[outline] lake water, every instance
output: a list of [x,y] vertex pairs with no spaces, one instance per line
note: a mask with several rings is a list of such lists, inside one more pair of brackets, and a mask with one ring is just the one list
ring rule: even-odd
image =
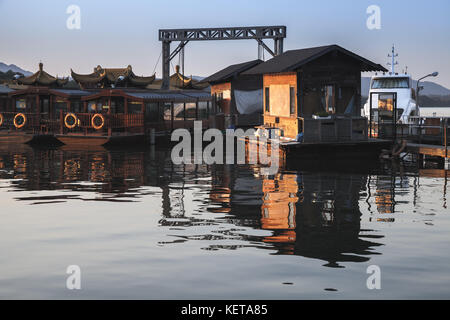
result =
[[[172,165],[168,149],[108,151],[102,149],[89,151],[33,149],[27,146],[3,146],[0,150],[0,298],[86,299],[103,298],[172,299],[337,299],[450,298],[450,211],[448,202],[446,172],[438,169],[419,169],[412,165],[403,166],[389,162],[369,167],[349,165],[340,167],[324,165],[320,168],[307,163],[286,167],[276,176],[262,177],[258,166],[202,165]],[[81,290],[66,289],[67,268],[70,264],[81,267]],[[381,290],[367,289],[367,270],[373,264],[381,269]]]

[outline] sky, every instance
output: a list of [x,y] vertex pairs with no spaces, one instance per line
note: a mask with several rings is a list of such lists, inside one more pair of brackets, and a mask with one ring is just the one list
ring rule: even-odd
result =
[[[242,26],[287,25],[287,37],[284,43],[285,50],[333,44],[337,44],[385,67],[389,59],[387,55],[394,43],[399,54],[397,71],[402,72],[406,66],[415,79],[437,70],[441,75],[432,80],[450,89],[450,1],[446,0],[368,0],[270,0],[231,0],[227,1],[205,0],[174,1],[132,0],[68,0],[0,0],[0,61],[9,64],[13,63],[26,70],[35,72],[41,60],[44,64],[44,69],[52,75],[69,76],[71,67],[76,73],[92,73],[94,66],[111,67],[125,67],[132,64],[134,73],[141,75],[161,74],[161,61],[157,64],[161,51],[161,44],[158,40],[158,29],[170,28],[221,27]],[[257,43],[253,40],[237,40],[233,41],[206,41],[189,43],[185,50],[185,75],[207,76],[231,64],[257,59]],[[381,20],[380,29],[369,30],[366,23],[370,15],[366,9],[371,5],[379,5]],[[80,29],[70,29],[65,25],[70,15],[66,11],[70,5],[77,5],[80,9]],[[273,47],[273,40],[265,40],[269,47]],[[177,56],[172,62],[175,66],[178,62]],[[266,53],[264,58],[268,59],[270,55]],[[172,43],[173,50],[177,43]]]

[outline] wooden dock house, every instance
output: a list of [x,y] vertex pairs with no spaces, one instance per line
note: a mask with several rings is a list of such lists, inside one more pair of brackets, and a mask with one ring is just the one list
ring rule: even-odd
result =
[[279,129],[283,137],[296,140],[299,133],[303,133],[303,142],[330,142],[363,140],[367,139],[367,119],[360,117],[361,85],[361,72],[370,71],[388,71],[384,68],[337,45],[326,46],[288,51],[254,67],[244,72],[243,75],[263,75],[263,106],[264,126]]
[[368,140],[368,120],[361,116],[361,72],[380,71],[387,71],[385,68],[337,45],[326,46],[288,51],[254,67],[242,73],[242,75],[263,75],[263,124],[260,128],[275,129],[281,137],[281,146],[284,156],[294,155],[313,158],[324,152],[334,156],[342,152],[347,156],[357,156],[362,154],[370,156],[377,154],[384,148],[389,147],[389,142],[383,141]]
[[238,127],[251,127],[262,124],[262,75],[249,75],[243,76],[242,73],[264,62],[260,60],[253,60],[247,62],[231,65],[217,72],[202,80],[202,83],[209,83],[211,87],[211,94],[218,109],[216,119],[217,119],[216,126],[222,130],[231,126]]

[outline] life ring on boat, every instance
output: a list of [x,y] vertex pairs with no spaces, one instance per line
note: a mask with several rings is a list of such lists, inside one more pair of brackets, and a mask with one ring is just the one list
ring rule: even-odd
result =
[[[103,115],[99,113],[98,113],[94,115],[91,120],[91,124],[94,129],[98,130],[102,129],[105,123],[105,119]],[[96,119],[100,119],[100,123],[98,123]]]
[[65,126],[69,129],[72,129],[76,127],[78,123],[78,119],[76,115],[73,113],[69,113],[65,116],[64,121]]
[[25,126],[27,120],[26,116],[22,113],[18,113],[14,118],[13,123],[16,128],[19,129]]
[[1,127],[4,121],[4,118],[2,114],[0,112],[0,127]]

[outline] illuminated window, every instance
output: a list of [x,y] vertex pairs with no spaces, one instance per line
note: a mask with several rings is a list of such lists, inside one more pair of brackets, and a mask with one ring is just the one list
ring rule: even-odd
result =
[[290,115],[295,115],[295,105],[296,107],[295,98],[295,89],[294,87],[290,87]]
[[268,114],[270,111],[270,89],[271,88],[267,87],[265,89],[265,110]]
[[398,88],[409,88],[409,79],[407,78],[382,78],[380,79],[374,79],[372,83],[372,89],[384,89],[393,88],[391,89]]

